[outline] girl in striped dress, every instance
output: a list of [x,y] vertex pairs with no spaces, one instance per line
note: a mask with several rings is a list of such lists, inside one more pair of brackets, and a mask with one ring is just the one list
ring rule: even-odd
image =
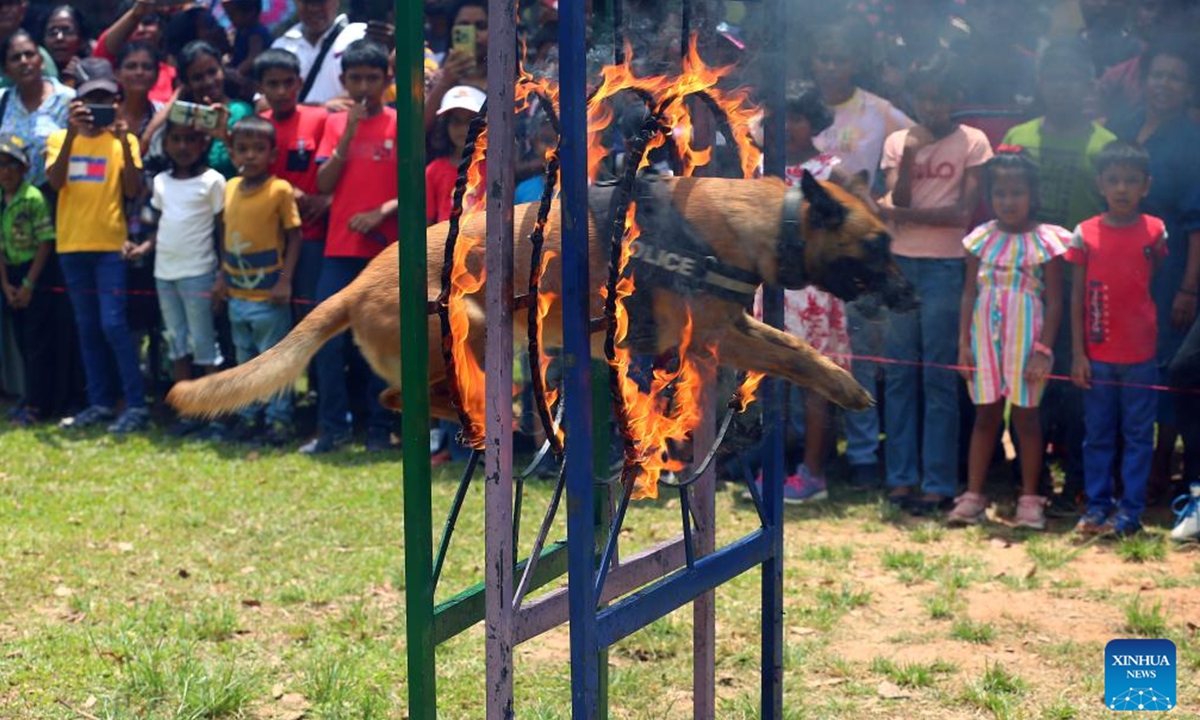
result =
[[1003,420],[1005,398],[1012,405],[1011,420],[1019,448],[1022,489],[1014,520],[1016,526],[1045,529],[1045,498],[1036,494],[1042,463],[1043,442],[1038,407],[1053,360],[1051,347],[1063,313],[1063,259],[1071,234],[1062,227],[1036,222],[1038,171],[1032,160],[1019,149],[1004,147],[985,166],[985,193],[996,219],[973,229],[963,241],[967,258],[959,334],[959,366],[977,410],[968,456],[968,490],[955,499],[955,506],[946,518],[950,524],[974,524],[983,519],[988,502],[982,492]]

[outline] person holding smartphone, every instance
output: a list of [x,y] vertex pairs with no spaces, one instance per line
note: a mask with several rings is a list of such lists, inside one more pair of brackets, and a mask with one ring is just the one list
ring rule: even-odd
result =
[[427,133],[433,128],[442,99],[454,86],[469,85],[486,91],[487,74],[486,65],[488,42],[488,13],[486,0],[460,0],[452,15],[453,21],[451,31],[452,45],[442,64],[440,73],[427,94],[424,115],[424,125]]
[[[68,127],[51,134],[47,141],[47,176],[50,184],[58,193],[56,246],[74,313],[86,378],[88,408],[61,423],[64,428],[77,429],[107,423],[109,432],[120,435],[143,429],[149,422],[143,377],[127,319],[127,269],[121,251],[129,235],[124,203],[139,196],[143,188],[139,142],[116,113],[120,91],[109,62],[99,58],[85,58],[77,65],[77,98],[69,104]],[[124,409],[118,418],[113,411],[123,395]]]

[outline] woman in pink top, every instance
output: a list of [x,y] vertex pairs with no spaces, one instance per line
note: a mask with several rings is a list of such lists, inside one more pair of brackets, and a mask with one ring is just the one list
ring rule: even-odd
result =
[[952,121],[951,111],[961,94],[954,80],[953,59],[943,53],[913,73],[911,82],[920,125],[891,134],[885,142],[881,167],[886,173],[888,193],[880,203],[881,214],[892,226],[892,250],[904,275],[915,286],[921,303],[919,311],[891,316],[886,332],[886,356],[898,362],[885,369],[886,481],[890,500],[918,515],[950,507],[957,488],[959,416],[957,379],[953,367],[957,359],[957,332],[964,273],[963,247],[961,241],[980,196],[982,166],[993,154],[984,132]]

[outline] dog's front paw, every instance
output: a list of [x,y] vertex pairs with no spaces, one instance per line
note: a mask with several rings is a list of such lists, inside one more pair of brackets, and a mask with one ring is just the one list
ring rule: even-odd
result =
[[842,371],[831,377],[826,389],[828,399],[845,409],[853,411],[860,411],[868,409],[875,405],[875,401],[871,394],[853,378],[850,373]]

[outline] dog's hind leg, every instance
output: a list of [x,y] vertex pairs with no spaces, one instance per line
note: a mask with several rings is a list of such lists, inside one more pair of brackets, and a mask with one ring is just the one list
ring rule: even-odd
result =
[[872,396],[847,372],[804,342],[798,339],[744,315],[720,340],[718,351],[722,364],[731,365],[740,369],[762,372],[772,376],[782,378],[802,387],[810,388],[835,403],[849,410],[863,410],[875,404]]

